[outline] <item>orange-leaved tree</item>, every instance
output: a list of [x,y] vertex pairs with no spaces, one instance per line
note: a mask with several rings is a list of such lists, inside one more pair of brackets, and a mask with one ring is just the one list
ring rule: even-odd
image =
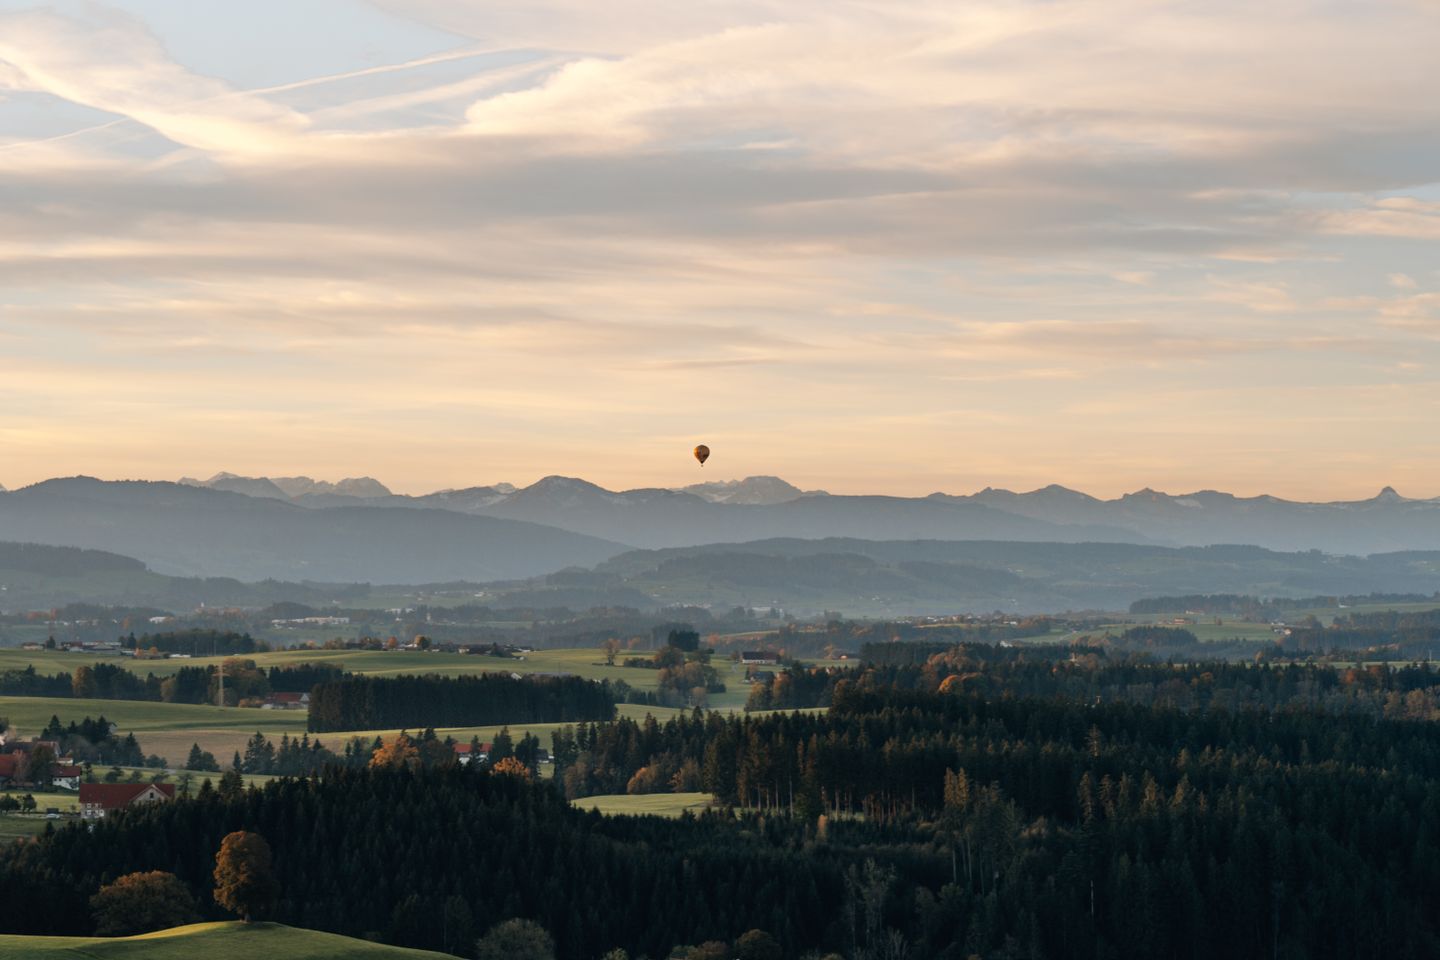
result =
[[248,923],[253,915],[261,912],[272,903],[278,893],[278,884],[273,873],[271,847],[262,835],[246,831],[235,831],[224,837],[216,858],[214,899],[219,905],[241,916],[242,920]]

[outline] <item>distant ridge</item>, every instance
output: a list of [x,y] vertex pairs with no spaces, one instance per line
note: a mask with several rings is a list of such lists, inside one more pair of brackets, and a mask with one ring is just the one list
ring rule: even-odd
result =
[[348,478],[336,482],[318,481],[308,477],[250,478],[222,471],[204,481],[186,477],[179,480],[181,484],[240,493],[245,495],[278,499],[293,499],[311,495],[326,495],[350,498],[380,498],[392,496],[391,491],[378,481],[370,477]]
[[579,477],[548,476],[526,487],[492,484],[415,496],[396,495],[368,477],[329,484],[304,478],[243,478],[221,473],[204,484],[250,496],[284,499],[301,506],[421,507],[534,522],[644,548],[678,547],[767,537],[899,539],[912,538],[1126,542],[1180,546],[1244,543],[1285,551],[1316,549],[1331,553],[1356,554],[1440,548],[1440,499],[1409,499],[1387,485],[1372,499],[1310,503],[1265,495],[1246,497],[1209,489],[1178,495],[1146,488],[1107,500],[1056,484],[1025,492],[989,487],[972,494],[936,493],[919,498],[842,495],[804,490],[774,475],[707,481],[678,489],[652,488],[612,491]]
[[623,545],[543,525],[491,516],[461,516],[452,511],[354,506],[305,508],[286,501],[176,483],[100,480],[80,477],[47,481],[0,495],[0,539],[106,550],[140,559],[157,573],[184,576],[220,576],[246,580],[420,583],[461,579],[479,581],[535,576],[575,564],[593,564],[625,550]]
[[[421,496],[397,495],[372,477],[323,482],[306,477],[249,478],[223,472],[205,481],[185,477],[180,486],[309,508],[384,508],[423,509],[528,522],[639,548],[658,549],[779,537],[1080,542],[1120,542],[1176,546],[1249,544],[1282,551],[1309,550],[1355,555],[1440,548],[1440,499],[1409,499],[1389,485],[1367,500],[1323,502],[1291,501],[1268,495],[1245,497],[1211,489],[1176,495],[1147,488],[1106,500],[1055,483],[1025,493],[989,487],[972,494],[935,493],[924,497],[854,496],[804,490],[775,476],[709,481],[679,489],[653,488],[613,491],[578,477],[549,476],[523,488],[506,483],[442,490]],[[73,539],[68,545],[106,547],[107,543]],[[284,577],[304,576],[304,570],[292,568],[275,575]],[[22,491],[0,491],[0,503]],[[157,556],[158,569],[172,569]]]
[[694,494],[712,502],[757,505],[766,505],[787,502],[803,496],[826,495],[825,491],[804,491],[780,478],[772,476],[752,476],[741,480],[719,481],[695,484],[682,488],[683,492]]

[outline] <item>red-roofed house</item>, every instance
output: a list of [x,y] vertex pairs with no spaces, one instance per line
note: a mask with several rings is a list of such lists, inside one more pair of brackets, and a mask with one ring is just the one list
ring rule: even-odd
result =
[[16,778],[18,761],[22,758],[15,754],[0,754],[0,785],[7,784]]
[[472,760],[482,763],[487,760],[493,744],[488,742],[480,744],[480,748],[478,753],[472,749],[472,744],[456,742],[452,746],[459,764],[469,764]]
[[110,813],[136,806],[159,802],[168,802],[174,799],[175,789],[174,784],[80,784],[79,800],[82,819],[90,820],[103,818]]
[[52,783],[56,787],[68,790],[79,790],[84,769],[77,765],[68,765],[58,764],[52,768]]

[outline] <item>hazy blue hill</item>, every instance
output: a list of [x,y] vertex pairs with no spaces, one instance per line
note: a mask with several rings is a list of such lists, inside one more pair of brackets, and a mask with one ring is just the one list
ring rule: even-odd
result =
[[0,539],[109,550],[141,559],[156,572],[176,575],[341,582],[417,583],[459,579],[492,580],[534,576],[572,565],[594,564],[625,549],[620,545],[537,524],[437,510],[352,507],[309,509],[285,502],[172,483],[106,482],[85,477],[50,481],[0,495]]
[[0,611],[47,610],[75,603],[148,607],[175,612],[192,610],[202,605],[213,607],[241,606],[262,607],[283,600],[325,605],[335,600],[350,601],[369,592],[363,587],[286,582],[273,580],[251,583],[220,577],[203,578],[173,577],[153,573],[140,560],[102,551],[24,543],[0,542]]
[[82,576],[93,573],[128,572],[142,571],[146,569],[142,562],[133,558],[103,551],[28,543],[0,542],[0,569],[53,577],[68,576]]
[[1410,552],[1361,557],[1330,556],[1316,552],[1282,552],[1242,545],[1175,548],[1113,543],[1034,543],[979,541],[877,541],[831,538],[816,540],[780,539],[625,553],[596,567],[595,573],[667,603],[774,605],[805,611],[827,609],[856,614],[928,613],[1006,609],[1033,611],[1097,608],[1122,609],[1135,599],[1181,591],[1283,596],[1305,596],[1382,591],[1432,593],[1440,588],[1440,552]]

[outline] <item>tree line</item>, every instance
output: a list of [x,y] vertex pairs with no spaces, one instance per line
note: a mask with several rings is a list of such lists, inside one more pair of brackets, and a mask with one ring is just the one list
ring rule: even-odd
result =
[[317,684],[312,690],[308,718],[309,732],[398,728],[473,726],[503,723],[567,722],[608,719],[615,715],[616,695],[609,685],[574,677],[515,676],[489,673],[471,676],[443,677],[434,675],[389,677],[351,676]]
[[[217,702],[219,691],[218,669],[214,666],[183,666],[172,675],[161,677],[152,672],[142,676],[120,664],[98,662],[51,674],[39,673],[33,665],[0,671],[0,695],[38,697],[122,700],[198,704]],[[336,665],[306,663],[259,668],[253,660],[234,658],[224,661],[227,705],[260,701],[273,692],[308,692],[316,683],[340,678],[345,673]]]

